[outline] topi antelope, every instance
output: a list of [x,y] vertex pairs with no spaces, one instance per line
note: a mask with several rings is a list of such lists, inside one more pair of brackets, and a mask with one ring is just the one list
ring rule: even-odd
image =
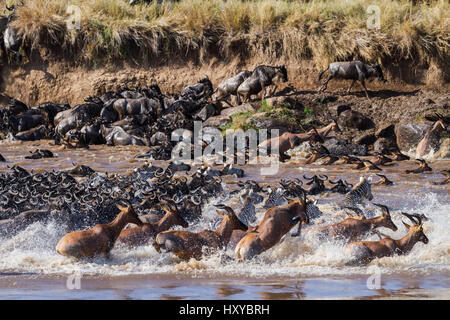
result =
[[[319,236],[334,239],[341,239],[349,241],[355,241],[367,235],[372,232],[377,228],[382,227],[388,228],[394,231],[397,231],[397,227],[392,220],[388,207],[380,204],[374,204],[382,209],[382,215],[372,218],[365,218],[364,216],[356,218],[352,217],[335,224],[311,229],[307,232],[318,232]],[[348,209],[354,209],[353,207]]]
[[379,181],[371,184],[375,185],[393,185],[393,182],[390,180],[384,175],[376,173],[378,174],[375,174],[381,178]]
[[423,222],[426,218],[426,216],[414,214],[412,215],[402,212],[402,214],[411,220],[414,225],[409,225],[404,222],[403,223],[409,231],[403,238],[397,240],[387,237],[377,241],[365,241],[353,242],[347,245],[347,247],[351,252],[353,260],[348,264],[359,264],[368,263],[376,258],[380,258],[397,254],[402,255],[407,254],[414,246],[419,241],[427,244],[429,241],[423,231]]
[[437,182],[433,182],[434,185],[444,185],[450,183],[450,170],[443,170],[439,172],[446,177],[443,181]]
[[206,230],[196,233],[188,231],[169,230],[159,233],[156,237],[156,242],[155,247],[159,252],[161,248],[173,253],[181,259],[186,260],[193,258],[200,260],[203,254],[203,248],[225,249],[227,245],[234,229],[247,230],[248,228],[245,224],[240,221],[231,208],[223,205],[215,205],[220,209],[225,210],[228,214],[222,214],[217,212],[223,219],[218,228],[214,231],[210,230]]
[[123,229],[117,239],[117,243],[122,243],[131,247],[134,246],[138,246],[147,244],[156,237],[157,234],[170,228],[178,225],[187,228],[188,224],[183,218],[179,212],[175,204],[171,201],[167,201],[161,205],[162,209],[167,213],[160,219],[154,223],[144,223],[139,226],[131,228]]
[[416,174],[426,172],[431,172],[432,170],[432,168],[428,166],[427,162],[425,160],[421,159],[415,159],[415,161],[419,163],[419,167],[415,169],[411,170],[407,170],[403,171],[403,173],[408,174],[412,173]]
[[132,223],[140,226],[142,223],[135,212],[131,204],[125,200],[121,201],[127,204],[125,207],[118,204],[116,205],[120,210],[120,212],[114,220],[107,224],[98,224],[88,230],[82,230],[69,233],[64,236],[58,243],[55,250],[61,255],[79,258],[93,258],[97,256],[107,256],[114,245],[120,233],[127,223]]
[[306,212],[307,206],[306,194],[305,193],[303,199],[297,200],[288,200],[288,204],[268,209],[263,218],[256,228],[246,233],[236,246],[235,253],[238,259],[250,259],[271,248],[279,242],[283,236],[289,232],[297,223],[309,223],[309,218]]

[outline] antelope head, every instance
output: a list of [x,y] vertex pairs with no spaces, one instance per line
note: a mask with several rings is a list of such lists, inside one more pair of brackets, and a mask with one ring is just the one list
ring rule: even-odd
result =
[[411,222],[412,220],[413,225],[409,225],[403,221],[402,221],[405,226],[409,231],[411,235],[411,240],[415,242],[421,241],[425,244],[426,244],[430,241],[429,240],[426,236],[423,231],[423,220],[428,220],[428,218],[423,215],[414,214],[410,214],[402,212],[403,215],[407,217]]
[[382,209],[382,216],[383,218],[382,223],[381,225],[394,231],[394,232],[398,230],[397,226],[394,223],[391,218],[390,212],[388,207],[384,205],[374,203],[374,204]]

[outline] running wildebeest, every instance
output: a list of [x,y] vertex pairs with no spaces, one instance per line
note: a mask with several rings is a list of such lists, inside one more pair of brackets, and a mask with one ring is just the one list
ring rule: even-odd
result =
[[329,65],[328,68],[320,72],[318,79],[320,81],[324,73],[329,69],[329,74],[327,78],[323,83],[318,92],[319,93],[323,92],[327,87],[328,82],[333,78],[338,79],[349,79],[353,81],[347,90],[347,94],[357,80],[359,80],[365,91],[367,98],[369,97],[365,83],[365,80],[369,78],[376,77],[381,81],[386,82],[383,76],[382,70],[380,64],[372,65],[366,64],[360,61],[351,61],[349,62],[334,62]]
[[236,75],[226,80],[219,84],[215,91],[216,95],[216,100],[220,100],[224,101],[228,104],[227,100],[230,95],[234,95],[235,96],[237,95],[237,91],[240,85],[248,78],[253,74],[247,70],[245,70],[240,72]]
[[255,68],[251,76],[244,81],[237,89],[238,104],[240,104],[240,96],[244,96],[244,103],[249,99],[251,95],[256,95],[262,92],[262,96],[261,101],[265,98],[266,91],[266,87],[275,86],[269,96],[273,96],[277,88],[276,84],[280,81],[287,82],[288,80],[287,71],[284,65],[272,67],[273,66],[259,66]]

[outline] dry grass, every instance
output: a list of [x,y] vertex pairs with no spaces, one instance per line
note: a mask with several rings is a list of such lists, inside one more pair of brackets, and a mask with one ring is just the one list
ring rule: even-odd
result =
[[[173,4],[169,3],[130,6],[126,0],[25,0],[25,5],[18,10],[20,17],[15,24],[25,39],[25,46],[30,49],[50,48],[52,52],[69,57],[75,62],[93,64],[110,62],[122,59],[133,59],[141,63],[163,62],[173,57],[200,61],[213,55],[223,58],[239,55],[245,57],[259,55],[270,57],[282,57],[287,60],[313,59],[318,69],[322,68],[332,61],[359,58],[369,62],[411,60],[419,63],[443,66],[449,61],[450,43],[450,5],[448,0],[437,0],[428,5],[423,3],[415,6],[409,1],[371,0],[323,1],[256,0],[252,1],[234,0],[183,0]],[[80,29],[73,33],[69,32],[66,25],[69,15],[66,11],[69,5],[77,5],[81,10]],[[368,15],[366,11],[369,5],[378,5],[381,11],[381,28],[377,30],[367,28]],[[14,0],[0,0],[0,5],[11,4]]]

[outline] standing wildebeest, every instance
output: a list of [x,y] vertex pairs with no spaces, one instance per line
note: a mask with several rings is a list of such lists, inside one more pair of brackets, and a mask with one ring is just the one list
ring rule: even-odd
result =
[[324,73],[329,69],[329,75],[320,88],[319,93],[325,90],[329,81],[334,78],[339,79],[351,79],[352,83],[347,90],[347,94],[357,80],[359,80],[365,91],[367,98],[369,97],[365,83],[365,80],[372,77],[377,77],[381,81],[386,82],[383,76],[382,70],[380,64],[374,65],[369,65],[364,63],[360,61],[353,61],[349,62],[334,62],[329,65],[328,68],[320,72],[318,79],[320,81]]
[[275,86],[270,95],[268,96],[273,96],[277,88],[276,84],[280,81],[287,82],[288,80],[287,71],[284,65],[272,67],[273,66],[259,66],[255,68],[251,76],[244,81],[237,89],[238,104],[240,104],[240,96],[244,96],[244,103],[249,99],[251,95],[256,95],[262,92],[262,96],[261,101],[265,98],[266,91],[266,87]]
[[[233,77],[226,80],[219,84],[215,92],[217,93],[216,96],[216,100],[222,100],[228,103],[227,100],[230,95],[234,95],[235,96],[237,95],[237,91],[240,85],[248,78],[253,74],[249,70],[245,70],[238,73],[238,74]],[[239,104],[239,99],[238,102]]]
[[[7,10],[12,11],[12,13],[7,17],[6,28],[3,34],[3,41],[2,48],[8,56],[9,52],[13,53],[16,60],[19,63],[22,59],[22,55],[18,52],[22,42],[17,32],[17,29],[10,25],[13,21],[17,18],[16,12],[16,8],[14,5],[10,7],[6,6]],[[23,3],[20,4],[23,5]]]

